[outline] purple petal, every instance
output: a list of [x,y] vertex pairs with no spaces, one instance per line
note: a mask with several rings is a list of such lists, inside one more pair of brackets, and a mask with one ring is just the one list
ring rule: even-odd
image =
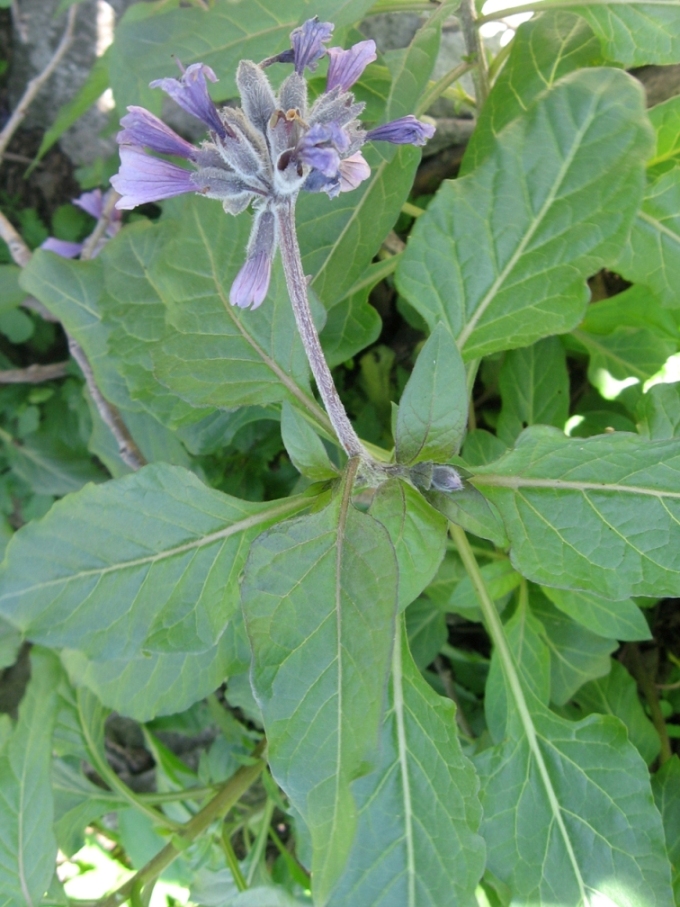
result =
[[463,489],[463,482],[458,472],[451,466],[434,464],[432,471],[431,487],[441,492],[449,493]]
[[300,141],[295,152],[295,158],[317,170],[328,177],[334,177],[338,172],[340,161],[340,154],[349,148],[349,139],[344,131],[333,122],[327,125],[315,124],[307,132]]
[[370,176],[370,167],[360,151],[355,153],[341,161],[339,166],[340,186],[340,192],[345,192],[350,191],[358,187],[358,185]]
[[359,43],[346,50],[338,47],[329,48],[327,52],[330,58],[326,90],[330,91],[337,87],[346,92],[361,76],[366,66],[377,59],[375,41],[367,40]]
[[195,192],[196,188],[191,179],[192,173],[166,161],[147,155],[142,149],[135,146],[123,145],[120,148],[121,166],[119,172],[111,179],[111,183],[117,192],[122,196],[116,204],[116,209],[130,209],[145,203],[158,201],[188,192]]
[[84,243],[77,243],[60,240],[53,237],[50,237],[41,244],[40,248],[54,253],[62,257],[71,259],[80,254],[83,248]]
[[259,252],[247,260],[239,272],[230,290],[230,303],[241,308],[246,308],[252,305],[253,310],[260,306],[267,294],[270,282],[272,259],[264,252]]
[[330,178],[326,176],[317,169],[313,169],[308,176],[303,185],[302,189],[309,192],[324,192],[331,198],[337,197],[341,190],[341,179],[339,172],[334,174]]
[[195,63],[186,68],[180,79],[168,78],[153,81],[149,84],[151,88],[159,87],[164,91],[182,108],[200,120],[222,138],[227,134],[215,105],[208,92],[206,77],[212,82],[216,82],[217,78],[210,67],[201,63]]
[[302,75],[306,66],[313,72],[317,67],[318,60],[326,53],[326,49],[323,45],[330,40],[334,27],[332,23],[323,23],[318,21],[318,17],[314,17],[292,32],[291,37],[295,66],[295,70],[298,74]]
[[84,193],[78,198],[71,203],[79,207],[92,217],[98,220],[103,215],[103,197],[101,189],[96,189],[90,192]]
[[366,136],[366,141],[386,141],[396,144],[410,144],[422,146],[434,135],[435,126],[417,120],[415,116],[409,115],[385,124],[369,131]]
[[180,156],[190,160],[194,160],[198,150],[191,144],[178,135],[158,118],[144,108],[129,105],[128,112],[121,120],[121,125],[125,128],[117,136],[118,143],[145,147],[158,153]]

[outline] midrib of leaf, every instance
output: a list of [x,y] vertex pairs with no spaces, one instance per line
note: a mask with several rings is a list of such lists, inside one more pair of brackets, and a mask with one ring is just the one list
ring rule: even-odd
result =
[[[85,570],[21,589],[23,594],[69,583],[75,580],[94,575],[101,577],[109,573],[129,569],[147,564],[153,564],[194,549],[201,548],[214,542],[248,530],[270,519],[280,516],[285,516],[307,505],[309,502],[299,497],[287,499],[276,506],[246,518],[215,532],[194,540],[158,553],[110,565],[106,567]],[[12,594],[0,595],[0,602],[14,595]]]
[[415,857],[413,838],[413,812],[408,765],[404,710],[401,632],[402,634],[402,617],[395,622],[395,636],[392,663],[392,678],[398,749],[404,807],[404,836],[406,844],[407,854],[406,870],[407,874],[408,906],[413,907],[416,903],[415,892],[415,882],[416,878]]
[[450,523],[450,532],[472,583],[475,589],[486,626],[498,653],[509,690],[514,700],[527,740],[528,746],[537,766],[555,822],[558,828],[581,895],[581,900],[584,905],[588,904],[586,885],[580,871],[573,846],[563,818],[558,798],[552,784],[544,758],[538,743],[538,734],[533,722],[514,661],[508,645],[498,613],[486,588],[483,577],[463,529]]
[[518,262],[556,197],[558,191],[574,159],[580,148],[581,142],[594,117],[592,106],[589,115],[575,135],[571,148],[558,172],[556,179],[542,206],[515,251],[486,294],[462,330],[457,340],[459,348],[462,352],[467,341],[502,285]]
[[676,244],[680,244],[680,236],[664,225],[662,222],[648,214],[644,210],[640,210],[637,215],[639,219],[650,224],[653,228],[666,236]]
[[[33,907],[33,901],[30,894],[26,877],[24,851],[24,803],[26,787],[26,773],[28,769],[28,759],[22,759],[22,771],[20,779],[19,811],[18,818],[18,870],[21,888],[26,903],[29,907]],[[30,745],[26,748],[29,753],[31,749]]]
[[555,479],[525,478],[518,476],[480,475],[472,478],[473,484],[482,484],[518,490],[522,488],[548,488],[556,490],[573,490],[585,493],[586,491],[614,492],[618,494],[626,494],[643,495],[658,498],[680,499],[680,492],[662,491],[640,486]]

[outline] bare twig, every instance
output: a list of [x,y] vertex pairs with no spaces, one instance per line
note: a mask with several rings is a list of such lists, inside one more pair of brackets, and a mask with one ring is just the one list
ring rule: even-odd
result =
[[13,24],[16,31],[19,36],[21,42],[25,44],[28,42],[28,31],[19,7],[18,0],[11,0],[11,12]]
[[15,263],[21,267],[26,266],[31,258],[31,251],[25,242],[4,214],[0,211],[0,236],[8,245],[11,256]]
[[34,297],[29,295],[22,300],[21,306],[38,314],[45,320],[54,323],[58,323],[59,319],[54,316],[41,302]]
[[59,44],[48,64],[43,71],[30,80],[22,97],[0,135],[0,162],[4,154],[11,139],[26,115],[30,105],[59,64],[71,44],[77,12],[77,6],[73,5],[68,11],[66,28]]
[[22,383],[37,384],[63,377],[68,374],[69,361],[45,364],[46,365],[34,364],[24,369],[10,369],[0,370],[0,385],[5,384],[17,384]]

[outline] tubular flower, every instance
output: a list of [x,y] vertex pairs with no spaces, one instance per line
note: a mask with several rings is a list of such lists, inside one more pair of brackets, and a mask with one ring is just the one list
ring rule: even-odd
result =
[[[370,176],[370,168],[359,150],[368,139],[421,145],[434,133],[434,127],[407,116],[367,132],[358,118],[364,108],[349,90],[369,63],[376,59],[374,41],[363,41],[348,50],[324,47],[331,37],[334,26],[311,19],[291,33],[291,48],[258,64],[245,60],[239,64],[236,79],[242,102],[241,108],[215,106],[208,92],[207,81],[217,81],[211,68],[198,62],[186,68],[179,79],[165,78],[151,82],[206,125],[209,137],[197,147],[186,141],[150,112],[140,107],[129,107],[118,136],[121,147],[121,168],[111,182],[122,197],[116,205],[122,210],[192,191],[221,201],[226,212],[235,215],[251,206],[255,216],[245,264],[234,282],[230,295],[232,304],[243,307],[260,305],[267,293],[277,242],[274,215],[279,205],[294,203],[299,191],[324,192],[331,197],[353,189]],[[304,70],[314,70],[324,54],[330,58],[326,92],[309,105]],[[275,94],[263,70],[274,63],[292,63],[294,69]],[[183,158],[192,169],[152,156],[146,152]]]

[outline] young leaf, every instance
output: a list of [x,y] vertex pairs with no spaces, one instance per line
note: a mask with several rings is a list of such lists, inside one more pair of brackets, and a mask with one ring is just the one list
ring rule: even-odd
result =
[[306,505],[299,498],[268,505],[241,501],[205,487],[190,471],[157,463],[129,476],[98,486],[88,486],[54,505],[45,518],[25,526],[10,542],[2,572],[0,612],[32,640],[56,647],[76,648],[93,658],[110,659],[140,656],[144,650],[184,653],[210,650],[238,608],[238,579],[251,540],[269,525]]
[[610,601],[588,592],[544,587],[543,591],[557,608],[585,627],[603,637],[623,641],[652,639],[648,624],[639,608],[631,598],[620,601]]
[[384,526],[390,536],[396,554],[399,570],[399,608],[402,609],[415,600],[436,574],[446,549],[447,525],[446,519],[429,505],[422,495],[409,485],[397,479],[393,479],[380,486],[376,492],[369,513]]
[[493,464],[475,468],[474,485],[499,508],[510,540],[512,561],[523,575],[545,585],[592,592],[615,601],[634,595],[678,595],[680,583],[680,444],[677,440],[649,442],[627,433],[572,440],[555,429],[539,426],[525,430],[514,449]]
[[475,907],[474,891],[484,867],[484,846],[477,834],[480,817],[477,779],[463,754],[455,731],[454,704],[436,695],[418,672],[402,634],[398,630],[393,659],[389,707],[383,723],[379,765],[374,772],[352,784],[359,811],[356,837],[346,870],[331,897],[328,907],[436,907],[449,903]]
[[395,442],[397,462],[409,464],[430,460],[441,463],[447,461],[459,450],[467,422],[467,394],[465,369],[456,344],[444,325],[439,324],[423,346],[400,400],[396,426]]
[[546,424],[563,428],[569,414],[569,384],[564,347],[558,338],[552,337],[538,342],[529,347],[509,351],[503,361],[499,374],[499,387],[502,403],[497,426],[498,437],[508,446],[512,444],[523,429],[534,424]]
[[481,538],[488,539],[501,548],[507,547],[508,541],[503,524],[497,511],[471,484],[465,484],[461,490],[454,493],[443,493],[435,491],[427,491],[424,495],[428,502],[451,522],[461,526],[467,531]]
[[347,478],[333,501],[321,512],[285,523],[261,536],[251,548],[242,588],[242,604],[253,652],[252,683],[263,714],[272,772],[309,829],[313,844],[312,868],[316,901],[323,905],[344,868],[356,829],[356,810],[349,783],[372,769],[377,757],[379,729],[384,710],[383,692],[389,668],[397,600],[397,567],[393,546],[385,529],[375,519],[356,510],[350,502],[351,482]]
[[680,62],[680,5],[677,0],[643,0],[639,3],[632,0],[598,0],[575,8],[589,23],[601,41],[604,55],[608,59],[622,64],[627,67],[642,66],[648,64],[672,64]]
[[641,201],[644,184],[644,164],[652,142],[649,127],[645,124],[642,92],[630,77],[618,70],[585,70],[568,75],[545,92],[522,117],[509,124],[498,137],[493,150],[476,170],[462,179],[444,183],[424,215],[418,219],[396,274],[400,290],[433,328],[441,320],[448,326],[466,360],[499,350],[525,346],[542,337],[572,329],[583,315],[588,297],[585,279],[617,255]]
[[324,481],[338,477],[338,471],[331,462],[321,440],[304,418],[285,401],[282,408],[281,417],[281,429],[283,442],[292,463],[300,473],[315,481]]
[[659,736],[641,705],[636,683],[621,663],[614,658],[611,662],[610,671],[605,676],[587,683],[576,692],[574,700],[584,715],[595,713],[614,716],[625,724],[631,741],[647,764],[651,764],[658,755],[660,748]]
[[56,711],[56,689],[61,675],[58,661],[52,653],[34,649],[31,656],[31,679],[19,710],[19,718],[0,756],[0,790],[2,794],[2,808],[0,812],[0,886],[2,903],[12,907],[32,907],[41,901],[54,874],[57,846],[52,829],[53,813],[53,797],[50,782],[51,741]]

